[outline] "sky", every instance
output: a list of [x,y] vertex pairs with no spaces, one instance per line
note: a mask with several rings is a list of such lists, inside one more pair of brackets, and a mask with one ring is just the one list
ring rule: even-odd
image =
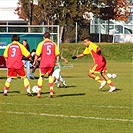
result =
[[18,0],[0,0],[0,20],[19,20],[18,14],[17,16],[14,12],[16,11],[14,11],[16,7],[17,9],[17,4]]

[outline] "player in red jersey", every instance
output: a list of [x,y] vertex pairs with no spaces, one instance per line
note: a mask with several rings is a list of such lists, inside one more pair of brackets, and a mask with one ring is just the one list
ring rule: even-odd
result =
[[46,74],[48,74],[49,78],[50,95],[50,97],[53,97],[53,92],[54,78],[52,77],[52,73],[53,73],[56,60],[57,60],[57,63],[59,63],[60,56],[59,56],[60,54],[57,46],[54,42],[50,40],[50,34],[51,33],[48,32],[44,33],[44,37],[43,35],[44,40],[38,44],[36,51],[36,53],[33,65],[35,65],[35,64],[39,56],[40,58],[40,63],[39,67],[40,71],[40,76],[38,80],[38,90],[37,97],[40,98],[41,96],[41,91],[42,87],[43,79]]
[[9,89],[10,85],[11,82],[13,78],[17,78],[17,74],[18,75],[24,80],[24,85],[26,90],[28,94],[28,96],[32,96],[31,92],[30,91],[30,84],[26,76],[25,70],[24,69],[24,65],[22,61],[22,59],[23,55],[28,58],[32,61],[31,56],[30,58],[30,54],[27,50],[23,45],[19,43],[20,38],[19,37],[17,34],[13,34],[12,39],[12,43],[8,45],[7,46],[5,50],[3,55],[6,61],[6,66],[8,69],[7,80],[6,80],[4,88],[4,92],[3,96],[7,96],[7,93]]
[[[82,57],[88,55],[86,54],[91,54],[94,61],[94,63],[92,67],[91,67],[89,72],[88,75],[90,77],[94,79],[100,83],[102,85],[98,88],[101,89],[102,89],[106,83],[107,81],[107,85],[108,84],[110,88],[109,92],[113,92],[115,89],[116,91],[116,89],[112,82],[108,77],[106,74],[107,69],[106,66],[106,61],[102,54],[101,55],[101,51],[100,47],[90,41],[89,37],[88,37],[84,39],[84,44],[86,47],[86,48],[83,53],[76,56],[73,56],[72,59],[74,59]],[[101,75],[105,80],[101,79],[100,77],[95,75],[95,73],[100,73]]]

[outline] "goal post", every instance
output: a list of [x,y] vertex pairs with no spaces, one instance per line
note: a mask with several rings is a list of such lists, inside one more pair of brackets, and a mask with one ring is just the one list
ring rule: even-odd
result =
[[0,25],[0,55],[2,55],[5,48],[7,44],[11,43],[11,38],[13,34],[18,34],[20,37],[20,44],[24,38],[25,39],[26,39],[30,47],[30,50],[35,49],[36,49],[37,46],[39,42],[43,40],[43,36],[44,32],[50,32],[51,38],[51,40],[55,42],[60,49],[60,44],[59,29],[59,25]]

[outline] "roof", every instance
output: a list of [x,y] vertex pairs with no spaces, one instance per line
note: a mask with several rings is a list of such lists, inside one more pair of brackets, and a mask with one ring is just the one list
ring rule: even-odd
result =
[[17,5],[18,1],[19,0],[11,0],[13,1],[9,0],[0,0],[0,22],[4,22],[15,21],[23,21],[24,23],[24,20],[19,18],[20,17],[16,14],[15,13],[15,8],[16,10],[18,3]]

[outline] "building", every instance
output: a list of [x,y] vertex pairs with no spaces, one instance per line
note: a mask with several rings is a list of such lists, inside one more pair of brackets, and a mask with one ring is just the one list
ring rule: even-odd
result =
[[26,24],[26,23],[22,18],[21,20],[17,14],[15,14],[15,10],[17,7],[18,0],[0,0],[0,25],[5,25],[20,24]]

